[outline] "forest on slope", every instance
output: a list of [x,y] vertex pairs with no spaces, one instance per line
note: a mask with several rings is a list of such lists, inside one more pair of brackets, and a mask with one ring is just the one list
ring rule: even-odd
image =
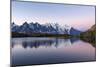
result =
[[93,25],[92,27],[85,32],[80,33],[80,38],[85,41],[89,42],[93,44],[93,46],[96,46],[96,25]]

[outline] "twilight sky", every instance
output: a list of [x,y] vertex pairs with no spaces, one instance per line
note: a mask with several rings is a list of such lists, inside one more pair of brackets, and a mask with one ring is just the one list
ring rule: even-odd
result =
[[78,5],[58,4],[42,3],[29,2],[13,1],[12,2],[12,22],[14,22],[19,25],[23,24],[26,20],[29,24],[31,22],[36,23],[34,22],[39,22],[40,24],[51,23],[57,23],[61,25],[66,25],[71,26],[79,30],[84,31],[88,29],[93,25],[95,24],[95,7],[93,6],[86,6]]

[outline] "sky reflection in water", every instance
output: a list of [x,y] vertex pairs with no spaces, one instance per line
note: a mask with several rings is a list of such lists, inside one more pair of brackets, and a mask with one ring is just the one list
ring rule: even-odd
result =
[[75,38],[67,39],[51,38],[38,38],[32,37],[34,38],[12,38],[12,46],[11,44],[12,50],[11,49],[12,53],[12,64],[15,65],[29,65],[42,64],[57,63],[73,62],[84,61],[95,61],[95,47],[94,47],[89,43],[83,41]]

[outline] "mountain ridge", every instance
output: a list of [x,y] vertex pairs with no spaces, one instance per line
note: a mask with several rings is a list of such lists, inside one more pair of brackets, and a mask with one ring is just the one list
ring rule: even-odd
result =
[[11,30],[12,32],[23,33],[42,33],[55,34],[62,34],[75,35],[79,35],[81,31],[78,30],[73,28],[73,27],[68,26],[66,25],[62,26],[56,23],[52,24],[51,23],[47,24],[39,24],[38,22],[34,23],[29,23],[25,22],[21,25],[20,26],[16,25],[13,21],[13,23],[11,23]]

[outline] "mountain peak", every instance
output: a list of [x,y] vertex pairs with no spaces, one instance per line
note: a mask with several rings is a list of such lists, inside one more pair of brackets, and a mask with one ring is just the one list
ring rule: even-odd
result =
[[13,21],[12,24],[15,24]]
[[17,26],[13,21],[11,24],[11,27]]
[[72,35],[79,35],[81,31],[78,30],[72,27],[71,26],[70,33]]
[[40,24],[37,22],[33,23],[36,24]]
[[29,23],[25,22],[22,24],[25,25]]

